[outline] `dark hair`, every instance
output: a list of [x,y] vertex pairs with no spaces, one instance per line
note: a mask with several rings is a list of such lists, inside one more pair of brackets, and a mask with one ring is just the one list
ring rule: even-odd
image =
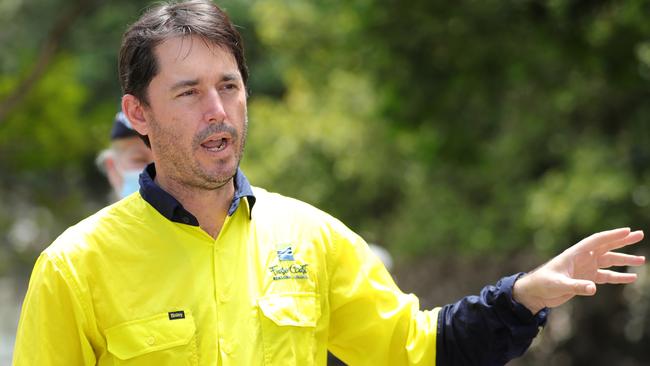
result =
[[123,94],[133,95],[148,106],[147,87],[158,72],[158,65],[154,52],[155,47],[167,39],[178,36],[184,36],[197,35],[207,42],[222,47],[231,52],[237,63],[244,85],[248,84],[248,70],[245,62],[243,42],[239,33],[231,22],[228,16],[216,5],[208,0],[192,0],[178,3],[164,3],[148,10],[133,24],[124,33],[120,50],[118,70]]

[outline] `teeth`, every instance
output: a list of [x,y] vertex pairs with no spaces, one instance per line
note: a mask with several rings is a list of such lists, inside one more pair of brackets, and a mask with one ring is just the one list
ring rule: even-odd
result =
[[217,151],[220,151],[224,149],[226,145],[226,140],[224,139],[222,139],[220,144],[217,148]]
[[224,138],[222,138],[217,146],[212,147],[208,147],[207,150],[214,152],[218,152],[224,150],[227,145],[226,139]]

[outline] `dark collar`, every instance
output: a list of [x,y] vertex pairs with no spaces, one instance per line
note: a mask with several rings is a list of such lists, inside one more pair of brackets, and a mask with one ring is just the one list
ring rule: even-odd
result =
[[[161,188],[154,180],[156,173],[154,163],[150,163],[139,176],[140,191],[140,195],[162,215],[171,221],[195,226],[199,225],[198,221],[195,216],[188,211],[170,194]],[[246,197],[248,202],[249,210],[249,218],[251,217],[254,204],[256,199],[254,195],[250,184],[241,170],[237,168],[237,172],[233,178],[235,186],[235,192],[227,215],[232,216],[239,206],[242,198]]]

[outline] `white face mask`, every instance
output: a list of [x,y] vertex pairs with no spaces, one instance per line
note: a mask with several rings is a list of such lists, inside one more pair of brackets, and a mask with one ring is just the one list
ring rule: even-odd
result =
[[139,176],[142,170],[138,169],[133,170],[127,170],[122,172],[122,186],[119,195],[120,198],[124,198],[129,195],[139,190],[140,186],[139,185]]

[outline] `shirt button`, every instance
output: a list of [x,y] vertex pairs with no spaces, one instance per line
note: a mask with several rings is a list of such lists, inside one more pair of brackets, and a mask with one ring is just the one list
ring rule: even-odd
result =
[[189,224],[190,221],[188,217],[183,217],[182,219],[183,223],[188,224]]
[[153,345],[155,342],[155,338],[153,337],[149,337],[146,339],[146,343],[149,345]]

